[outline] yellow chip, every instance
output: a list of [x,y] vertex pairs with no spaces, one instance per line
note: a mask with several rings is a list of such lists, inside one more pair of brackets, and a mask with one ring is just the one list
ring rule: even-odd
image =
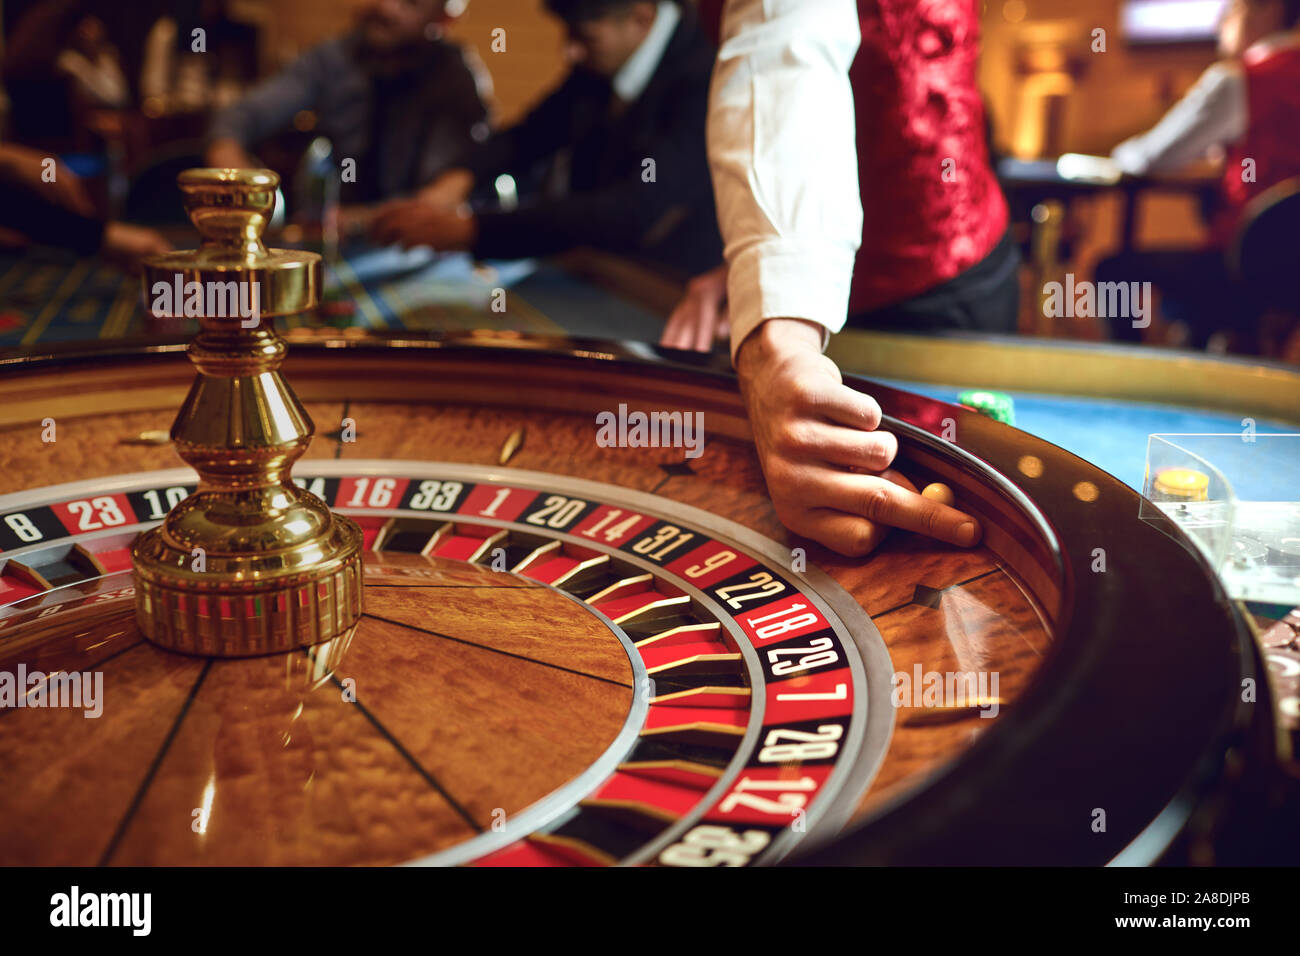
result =
[[1209,477],[1204,473],[1189,468],[1166,468],[1157,472],[1153,489],[1160,497],[1186,501],[1203,501],[1208,499]]

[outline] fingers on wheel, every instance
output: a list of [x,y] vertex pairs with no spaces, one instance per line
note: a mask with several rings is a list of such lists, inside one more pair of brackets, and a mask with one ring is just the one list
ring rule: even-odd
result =
[[881,431],[865,431],[834,426],[825,426],[817,430],[815,438],[816,447],[804,449],[821,461],[866,472],[882,472],[890,466],[898,452],[898,441],[893,433]]
[[799,411],[826,419],[838,425],[860,430],[875,430],[880,424],[883,415],[879,405],[871,396],[846,386],[827,376],[810,379],[800,384],[794,397]]
[[872,522],[901,528],[968,548],[979,540],[981,529],[975,519],[955,509],[920,496],[909,482],[904,486],[898,479],[903,476],[891,471],[884,476],[843,474],[830,477],[827,482],[828,505],[837,510],[860,516]]
[[826,508],[820,508],[809,511],[798,529],[799,533],[814,540],[840,554],[850,557],[862,557],[874,550],[885,540],[890,529],[887,525],[876,523],[857,516]]

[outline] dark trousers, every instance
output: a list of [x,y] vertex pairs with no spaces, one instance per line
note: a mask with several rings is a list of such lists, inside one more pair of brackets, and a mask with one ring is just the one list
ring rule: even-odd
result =
[[931,333],[945,331],[973,331],[1011,334],[1017,332],[1020,292],[1018,269],[1021,259],[1009,230],[985,258],[954,278],[906,300],[878,309],[849,316],[847,327],[897,332]]
[[[1163,320],[1185,323],[1189,331],[1189,345],[1203,349],[1210,335],[1219,330],[1231,331],[1238,340],[1249,340],[1255,332],[1261,308],[1249,291],[1230,276],[1223,253],[1216,249],[1185,249],[1156,249],[1121,253],[1101,261],[1095,271],[1095,282],[1149,282],[1160,294],[1160,310]],[[1129,318],[1110,319],[1110,337],[1123,341],[1141,341],[1142,330],[1133,327]]]

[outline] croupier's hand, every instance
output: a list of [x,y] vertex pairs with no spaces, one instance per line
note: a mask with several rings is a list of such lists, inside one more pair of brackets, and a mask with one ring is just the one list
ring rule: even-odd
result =
[[736,355],[736,365],[762,467],[777,515],[789,529],[847,556],[863,556],[879,545],[892,525],[962,546],[974,545],[982,533],[972,517],[921,496],[906,478],[889,468],[899,448],[894,434],[878,430],[882,410],[872,397],[845,386],[836,364],[821,353],[821,327],[794,318],[766,320],[745,339]]
[[662,347],[707,352],[714,347],[716,341],[730,335],[726,302],[728,268],[725,264],[689,280],[685,294],[670,316],[659,343]]
[[429,246],[440,251],[466,250],[472,247],[477,236],[477,221],[467,207],[450,210],[438,208],[415,198],[386,203],[378,209],[370,226],[370,237],[381,244],[399,244],[405,247]]

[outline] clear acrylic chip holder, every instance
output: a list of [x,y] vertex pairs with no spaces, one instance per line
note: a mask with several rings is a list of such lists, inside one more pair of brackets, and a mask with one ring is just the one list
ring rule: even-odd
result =
[[1141,518],[1168,517],[1192,539],[1221,579],[1230,597],[1241,600],[1300,607],[1300,433],[1256,433],[1252,425],[1241,432],[1214,434],[1157,434],[1149,435]]

